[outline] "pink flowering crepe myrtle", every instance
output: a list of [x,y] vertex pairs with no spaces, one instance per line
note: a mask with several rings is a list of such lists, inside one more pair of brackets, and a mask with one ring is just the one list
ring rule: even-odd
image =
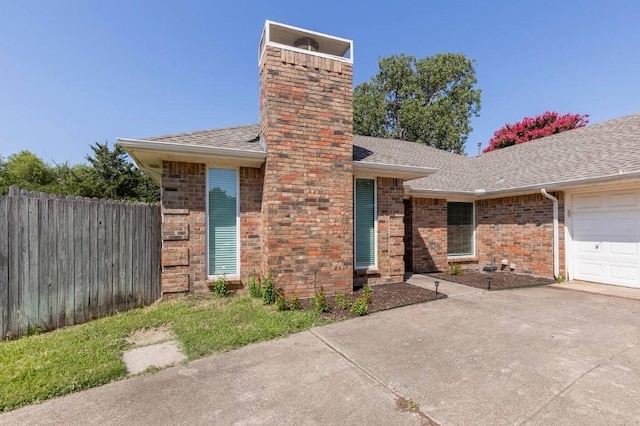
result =
[[510,124],[506,124],[495,132],[493,137],[490,139],[488,147],[483,150],[484,153],[513,145],[522,143],[543,137],[582,127],[588,123],[589,114],[573,114],[569,113],[561,115],[559,113],[548,111],[536,117],[525,117],[521,122]]

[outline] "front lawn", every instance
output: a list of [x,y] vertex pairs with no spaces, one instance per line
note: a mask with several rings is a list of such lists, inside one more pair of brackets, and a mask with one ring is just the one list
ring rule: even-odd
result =
[[251,343],[275,338],[308,329],[321,321],[314,311],[291,311],[279,312],[272,306],[264,306],[260,301],[246,297],[234,297],[222,299],[207,297],[162,302],[153,306],[127,312],[49,333],[21,338],[15,341],[0,342],[0,412],[14,409],[21,406],[106,383],[125,376],[125,367],[120,355],[128,346],[126,339],[133,331],[163,326],[169,326],[175,334],[182,350],[188,359],[195,359],[215,352],[226,351]]

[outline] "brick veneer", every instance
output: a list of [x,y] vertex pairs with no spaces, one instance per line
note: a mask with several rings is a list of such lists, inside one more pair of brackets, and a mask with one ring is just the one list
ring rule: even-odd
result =
[[181,292],[203,292],[208,291],[206,284],[206,215],[205,211],[206,169],[204,164],[164,161],[163,166],[161,208],[162,214],[162,294]]
[[323,286],[327,293],[350,292],[352,288],[353,274],[352,95],[352,65],[336,60],[267,46],[261,61],[260,72],[260,114],[261,134],[267,146],[262,205],[262,271],[273,271],[278,286],[301,297],[310,297],[318,287]]
[[[508,259],[509,263],[516,263],[516,272],[553,277],[553,203],[540,194],[531,194],[518,196],[476,201],[476,252],[480,265],[487,264],[495,258],[499,266],[502,259]],[[551,193],[559,199],[559,232],[560,272],[566,276],[564,249],[564,193]]]
[[377,178],[377,259],[378,267],[376,271],[356,272],[354,279],[356,285],[402,282],[404,278],[404,205],[403,200],[404,192],[401,179],[385,178]]
[[264,175],[264,170],[260,168],[239,168],[240,192],[240,268],[241,281],[244,286],[248,277],[253,274],[260,274],[261,270],[261,238],[262,218],[261,214],[262,194]]
[[410,250],[412,272],[430,272],[447,269],[447,207],[445,199],[416,198],[414,196],[411,200],[411,226],[412,232]]
[[[476,259],[469,263],[463,263],[463,267],[484,266],[495,259],[499,266],[503,258],[516,265],[515,272],[553,277],[553,203],[540,194],[525,195],[475,201]],[[411,198],[411,218],[410,222],[412,233],[409,247],[413,272],[424,272],[447,269],[447,212],[446,199]],[[564,250],[564,193],[551,193],[559,199],[559,242],[560,272],[566,276],[566,270]]]

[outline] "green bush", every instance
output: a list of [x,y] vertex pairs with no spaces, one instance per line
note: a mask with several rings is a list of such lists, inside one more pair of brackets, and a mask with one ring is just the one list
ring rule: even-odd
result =
[[301,303],[298,297],[294,294],[289,298],[289,308],[292,310],[301,310],[302,308]]
[[216,294],[217,296],[222,297],[226,297],[228,294],[228,282],[226,278],[227,277],[221,276],[216,279],[213,286],[213,290]]
[[366,301],[367,305],[368,304],[371,302],[373,289],[370,286],[366,285],[363,288],[362,292],[362,296]]
[[351,305],[352,303],[351,299],[351,295],[345,295],[341,293],[337,295],[336,296],[335,303],[338,308],[344,310],[348,309]]
[[261,293],[261,288],[259,280],[254,276],[253,275],[248,278],[248,287],[249,295],[254,298],[260,298],[262,294]]
[[355,301],[352,305],[350,311],[355,314],[361,316],[367,315],[368,313],[369,303],[366,297],[363,293],[363,296],[359,297]]
[[266,277],[262,280],[261,287],[261,295],[263,303],[267,305],[274,304],[276,300],[276,295],[275,284],[274,284],[272,272],[270,271]]
[[461,265],[456,263],[452,263],[451,265],[450,263],[449,274],[452,275],[459,276],[463,275],[463,270]]
[[290,309],[289,304],[282,289],[278,289],[276,292],[275,305],[277,310],[280,311],[286,311]]
[[313,303],[314,303],[315,311],[319,313],[330,312],[330,307],[328,304],[326,296],[322,288],[314,294]]

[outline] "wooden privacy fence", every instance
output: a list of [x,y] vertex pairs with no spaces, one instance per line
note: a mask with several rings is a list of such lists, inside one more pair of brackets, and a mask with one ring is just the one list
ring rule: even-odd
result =
[[48,330],[79,323],[152,303],[161,297],[160,288],[161,241],[160,232],[160,209],[159,205],[52,195],[41,193],[32,193],[12,187],[8,196],[0,196],[0,338],[23,335],[36,328]]

